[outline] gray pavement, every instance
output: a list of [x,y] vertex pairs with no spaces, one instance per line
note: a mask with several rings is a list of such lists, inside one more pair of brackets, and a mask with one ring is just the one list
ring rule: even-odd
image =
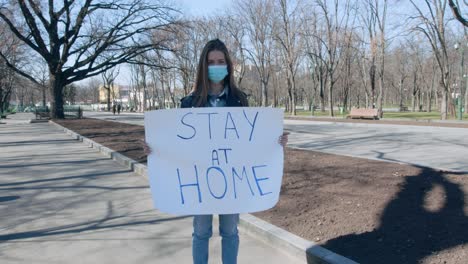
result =
[[360,157],[364,158],[414,164],[428,167],[468,172],[468,128],[456,128],[425,126],[387,125],[355,123],[322,122],[316,121],[285,120],[285,129],[293,131],[290,137],[290,146],[293,147],[314,150],[330,153]]
[[[71,138],[53,125],[46,123],[27,123],[18,121],[0,125],[0,263],[191,263],[191,218],[167,215],[153,209],[147,181],[144,177],[138,176],[116,162],[100,154],[95,150]],[[241,241],[239,263],[303,263],[281,251],[247,234],[241,234]],[[220,263],[220,240],[215,231],[215,237],[210,241],[210,263]]]
[[85,111],[83,114],[85,117],[92,118],[114,121],[131,124],[138,125],[144,125],[144,114],[142,113],[126,112],[122,112],[120,115],[118,114],[113,115],[111,112],[91,112]]
[[[328,153],[360,157],[364,158],[414,164],[428,167],[459,171],[468,172],[468,128],[457,128],[422,126],[409,126],[399,125],[327,122],[311,120],[284,120],[285,129],[292,131],[288,146],[299,148],[320,151]],[[85,112],[85,116],[139,125],[143,125],[143,113],[123,113],[119,116],[104,112]]]
[[32,122],[30,121],[34,119],[35,119],[35,114],[30,112],[26,112],[24,113],[20,113],[12,114],[8,115],[6,119],[0,119],[0,123],[9,124],[23,124]]

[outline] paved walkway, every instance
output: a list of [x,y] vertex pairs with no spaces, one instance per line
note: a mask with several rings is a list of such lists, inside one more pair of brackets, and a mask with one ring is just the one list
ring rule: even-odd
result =
[[335,154],[347,155],[379,160],[408,163],[430,167],[468,172],[468,129],[443,127],[376,124],[350,123],[341,123],[313,121],[285,120],[285,128],[294,132],[290,137],[290,146]]
[[[83,144],[72,139],[54,126],[47,123],[37,123],[31,124],[18,121],[0,125],[0,263],[155,263],[162,264],[191,263],[191,218],[166,215],[153,209],[147,180],[135,174]],[[245,234],[241,234],[239,263],[304,263],[289,257],[283,252]],[[210,252],[210,263],[220,263],[220,238],[216,235],[212,240]]]

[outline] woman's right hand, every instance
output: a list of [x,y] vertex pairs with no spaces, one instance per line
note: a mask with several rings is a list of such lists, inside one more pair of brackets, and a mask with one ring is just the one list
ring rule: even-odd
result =
[[152,149],[150,147],[146,142],[145,140],[142,140],[143,144],[143,150],[144,152],[147,156],[151,154],[152,153]]

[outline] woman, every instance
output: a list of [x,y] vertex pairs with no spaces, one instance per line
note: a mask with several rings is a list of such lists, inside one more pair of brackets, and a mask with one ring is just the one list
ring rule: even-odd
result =
[[[200,107],[244,107],[248,106],[246,94],[237,88],[234,81],[232,60],[224,43],[218,39],[208,41],[201,54],[197,70],[196,82],[193,91],[187,96],[181,99],[181,108]],[[239,244],[239,239],[237,226],[239,221],[239,214],[229,214],[225,215],[219,215],[219,230],[222,237],[222,262],[225,264],[232,264],[237,263],[237,259]],[[193,221],[194,230],[192,236],[192,252],[194,264],[208,264],[209,240],[212,235],[212,215],[195,215]],[[288,133],[284,133],[279,139],[279,143],[284,147],[288,139]]]

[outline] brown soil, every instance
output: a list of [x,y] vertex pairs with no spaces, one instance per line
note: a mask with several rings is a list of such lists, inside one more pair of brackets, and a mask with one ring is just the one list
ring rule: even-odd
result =
[[[360,263],[410,264],[415,263],[434,264],[438,263],[459,264],[468,264],[468,174],[458,174],[419,167],[294,149],[287,149],[285,157],[285,169],[280,200],[274,208],[254,215],[307,239],[311,240],[337,253],[350,258]],[[58,123],[80,134],[141,162],[147,162],[142,147],[144,127],[108,121],[89,119],[81,120],[54,120]]]
[[54,122],[74,131],[79,134],[116,151],[134,160],[142,163],[146,163],[146,156],[143,151],[144,128],[141,126],[109,121],[85,118],[83,119],[54,120]]

